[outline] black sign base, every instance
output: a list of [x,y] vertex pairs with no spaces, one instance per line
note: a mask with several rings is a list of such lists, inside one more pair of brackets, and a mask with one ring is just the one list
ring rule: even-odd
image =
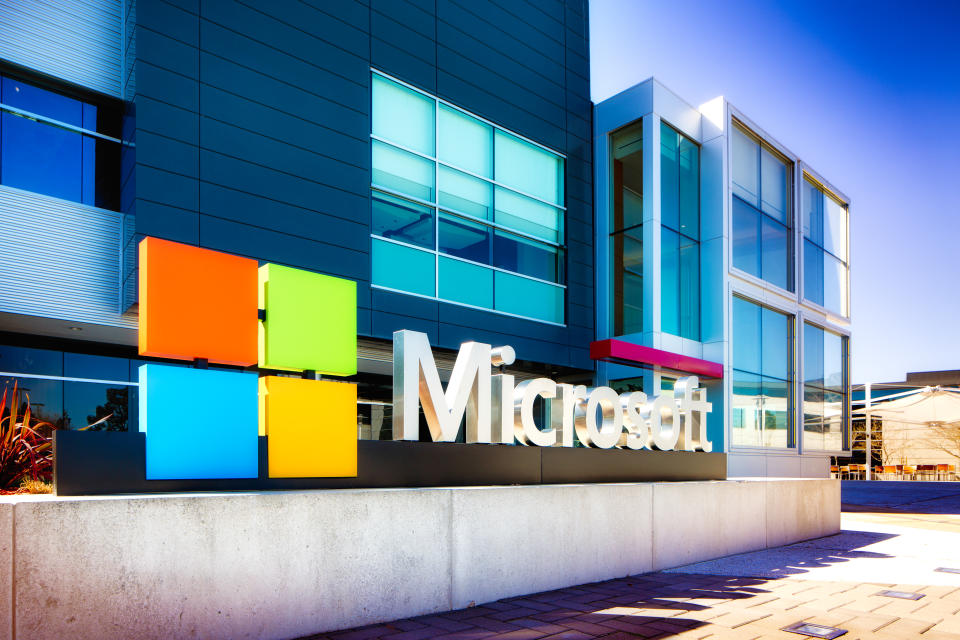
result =
[[726,478],[726,454],[722,453],[601,449],[391,441],[358,441],[358,476],[354,478],[311,478],[293,479],[267,478],[267,445],[265,436],[259,440],[260,474],[259,478],[208,480],[146,480],[145,457],[145,434],[137,432],[105,432],[55,431],[54,436],[54,489],[60,496],[211,491],[236,491],[506,485],[704,480],[722,480]]

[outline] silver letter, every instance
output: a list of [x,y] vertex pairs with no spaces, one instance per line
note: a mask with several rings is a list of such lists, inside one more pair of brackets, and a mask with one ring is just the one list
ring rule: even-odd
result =
[[620,448],[639,449],[649,446],[649,428],[643,413],[643,408],[647,401],[646,394],[638,391],[620,394],[620,402],[624,416],[624,424],[626,428],[626,433],[622,434],[618,444]]
[[524,445],[551,446],[557,443],[557,431],[551,426],[544,429],[538,428],[534,420],[533,411],[534,401],[538,395],[548,399],[556,397],[557,387],[555,382],[546,378],[539,378],[531,380],[526,380],[516,385],[514,405],[514,426],[517,439]]
[[[611,448],[619,442],[623,427],[623,415],[618,396],[614,390],[608,387],[598,387],[591,390],[585,403],[579,403],[576,418],[576,428],[579,439],[586,446],[601,448]],[[598,406],[601,412],[601,425],[597,425],[597,412]]]
[[466,413],[466,439],[467,443],[490,442],[490,408],[491,404],[490,373],[491,351],[490,345],[472,342],[462,344],[445,393],[442,387],[426,334],[404,330],[394,332],[394,423],[393,434],[395,440],[417,440],[419,435],[418,405],[422,404],[432,439],[437,442],[450,442],[456,439],[462,419]]

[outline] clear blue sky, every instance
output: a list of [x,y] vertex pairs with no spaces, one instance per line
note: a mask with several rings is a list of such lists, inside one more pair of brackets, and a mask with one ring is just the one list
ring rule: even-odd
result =
[[851,199],[852,377],[854,383],[902,380],[906,371],[960,369],[960,47],[960,3],[953,0],[900,2],[832,1],[779,2],[755,0],[590,0],[592,97],[596,103],[653,75],[694,106],[722,94],[762,128],[824,176]]

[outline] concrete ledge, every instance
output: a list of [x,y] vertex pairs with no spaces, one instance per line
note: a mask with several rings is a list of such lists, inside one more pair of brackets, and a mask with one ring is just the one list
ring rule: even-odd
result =
[[281,493],[127,496],[94,498],[14,497],[0,499],[0,638],[32,639],[187,638],[289,638],[462,607],[510,596],[639,573],[829,534],[839,530],[839,481],[826,480],[744,480],[732,481],[411,489],[363,489]]

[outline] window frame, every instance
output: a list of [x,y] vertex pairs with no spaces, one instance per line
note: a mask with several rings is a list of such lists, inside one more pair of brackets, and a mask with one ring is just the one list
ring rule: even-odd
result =
[[[729,344],[730,380],[728,400],[730,408],[730,413],[728,442],[731,451],[748,452],[787,452],[798,455],[801,451],[802,441],[798,439],[798,430],[797,411],[800,405],[797,394],[797,385],[799,368],[798,357],[798,328],[802,321],[801,315],[795,309],[777,306],[768,302],[761,302],[752,297],[755,293],[739,290],[735,288],[729,296],[731,332]],[[761,310],[765,309],[786,316],[788,323],[788,351],[787,355],[788,373],[787,385],[788,401],[787,417],[788,421],[787,446],[767,446],[760,444],[738,444],[734,442],[733,405],[734,385],[733,381],[735,370],[763,379],[762,352],[762,334],[760,340],[761,369],[759,373],[736,368],[734,363],[733,306],[736,299],[749,303]]]
[[[376,76],[414,92],[434,102],[434,146],[432,154],[426,154],[391,141],[371,131],[370,140],[414,155],[433,164],[433,197],[432,201],[376,184],[371,173],[371,203],[378,193],[432,210],[434,219],[434,240],[432,249],[370,232],[371,243],[378,241],[391,243],[432,255],[434,259],[434,277],[433,296],[371,283],[371,288],[380,289],[561,327],[566,327],[567,270],[566,215],[566,155],[499,125],[377,69],[371,68],[371,78]],[[442,258],[490,269],[492,281],[496,281],[498,272],[522,278],[553,287],[559,295],[563,321],[557,322],[440,297],[440,262]],[[557,160],[557,202],[553,202],[496,180],[496,143],[497,131],[550,154]],[[440,159],[439,154],[440,107],[445,107],[491,127],[491,177],[486,176]],[[550,240],[496,221],[496,194],[498,190],[504,190],[552,208],[557,212],[556,232],[559,241]],[[498,232],[514,235],[555,253],[555,281],[495,266],[495,239]],[[444,167],[490,185],[491,202],[489,219],[480,218],[453,207],[440,204],[440,170]],[[440,249],[440,233],[441,219],[445,216],[461,220],[466,224],[483,226],[490,235],[490,263],[482,263],[445,252]],[[371,111],[373,93],[371,84]],[[492,296],[496,305],[495,290]]]
[[[28,74],[6,64],[0,63],[0,84],[4,80],[22,83],[32,88],[66,98],[105,111],[116,118],[115,134],[120,135],[122,128],[122,104],[117,101],[86,90],[82,90],[54,83],[47,79]],[[79,135],[83,147],[83,140],[89,139],[117,144],[117,170],[120,171],[120,154],[124,143],[120,138],[83,126],[66,122],[5,103],[0,95],[0,116],[7,114]],[[0,186],[76,203],[81,205],[115,213],[121,211],[121,176],[118,172],[115,178],[116,193],[112,194],[116,201],[117,209],[103,207],[83,201],[83,196],[79,199],[65,198],[47,193],[6,184],[0,182]],[[83,162],[81,159],[80,172],[80,180],[83,185],[85,179]],[[3,173],[2,158],[0,158],[0,181]],[[98,181],[94,178],[94,185]]]
[[[798,245],[795,232],[803,226],[797,224],[796,190],[795,181],[796,162],[785,153],[756,133],[745,122],[731,114],[731,126],[757,144],[760,151],[765,150],[786,165],[786,215],[788,222],[787,225],[762,210],[762,156],[758,157],[757,177],[758,181],[758,207],[738,196],[734,191],[733,164],[733,131],[729,137],[730,165],[729,191],[730,195],[730,271],[739,277],[764,287],[772,288],[794,298],[800,291],[797,264]],[[778,284],[736,266],[733,241],[734,217],[734,206],[738,200],[761,216],[758,220],[762,232],[763,215],[776,224],[787,227],[787,288],[782,287]],[[761,275],[763,271],[763,248],[762,235],[757,238],[758,259]]]
[[[797,293],[800,300],[804,305],[814,309],[828,316],[840,317],[846,319],[850,319],[850,221],[849,202],[830,187],[821,179],[804,166],[800,178],[800,184],[807,182],[818,190],[823,198],[832,198],[844,211],[844,250],[846,254],[846,259],[842,260],[824,246],[822,241],[818,243],[804,234],[802,222],[797,227],[795,235],[798,235],[800,251],[798,251],[799,273],[803,274],[801,279],[802,285]],[[807,297],[806,266],[806,245],[808,241],[821,252],[828,254],[843,265],[844,273],[842,304],[842,310],[832,309],[821,303]],[[806,205],[804,192],[805,188],[801,187],[798,197],[802,213]],[[826,282],[824,273],[823,278],[819,284],[823,288]],[[825,225],[825,216],[822,217]]]
[[[660,332],[695,342],[700,342],[703,336],[702,307],[702,292],[703,284],[701,275],[702,265],[701,239],[702,215],[702,179],[703,149],[702,144],[682,132],[680,128],[673,125],[666,119],[659,118],[659,141],[656,160],[659,165],[660,182],[654,186],[659,191],[661,207],[657,231],[659,235],[659,280],[656,284],[661,290],[659,314],[659,322]],[[663,147],[662,133],[665,126],[682,138],[686,139],[697,148],[697,234],[695,238],[665,223],[662,209],[663,197],[662,189],[663,173],[662,165]],[[679,248],[681,237],[696,244],[697,258],[696,324],[697,329],[695,338],[682,335],[683,330],[682,297],[681,252],[677,250],[677,312],[678,332],[674,333],[663,328],[664,307],[663,302],[663,232],[664,228],[677,235]],[[678,176],[678,222],[683,220],[679,209],[680,195],[682,185]],[[677,150],[679,164],[679,144]]]
[[[803,426],[800,443],[802,452],[828,453],[832,455],[842,455],[850,451],[852,433],[850,429],[852,388],[850,381],[850,336],[840,331],[827,327],[815,318],[802,318],[803,335],[801,351],[804,355],[800,375],[797,380],[799,387],[799,415]],[[808,386],[818,391],[836,393],[842,396],[841,431],[841,449],[831,449],[808,445],[805,430],[805,406],[806,390]],[[842,387],[843,391],[839,392],[831,390],[826,384],[826,379],[820,385],[808,384],[806,378],[806,329],[808,325],[824,334],[831,334],[841,339]]]

